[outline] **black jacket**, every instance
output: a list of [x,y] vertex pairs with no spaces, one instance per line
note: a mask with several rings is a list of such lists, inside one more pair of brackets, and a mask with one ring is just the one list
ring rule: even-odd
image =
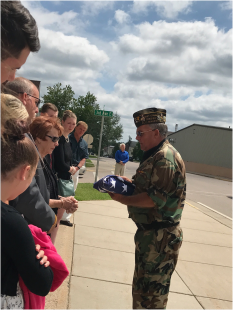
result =
[[36,258],[37,252],[35,249],[35,243],[31,232],[26,222],[18,211],[2,202],[1,203],[1,293],[6,295],[15,296],[17,284],[19,280],[19,275],[21,276],[26,286],[33,293],[42,296],[44,296],[48,294],[52,284],[53,278],[53,273],[50,267],[45,267],[40,264],[40,260]]
[[54,169],[57,173],[58,177],[64,180],[70,180],[71,178],[71,174],[69,173],[70,167],[72,164],[72,156],[73,156],[71,147],[69,141],[68,143],[63,135],[62,135],[59,140],[59,144],[54,150]]
[[24,217],[28,223],[36,226],[42,229],[42,231],[49,231],[55,223],[56,219],[56,215],[52,209],[49,205],[50,194],[45,177],[42,166],[43,163],[39,160],[35,175],[29,187],[20,195],[15,199],[9,202],[10,205],[16,208],[20,213],[24,215]]

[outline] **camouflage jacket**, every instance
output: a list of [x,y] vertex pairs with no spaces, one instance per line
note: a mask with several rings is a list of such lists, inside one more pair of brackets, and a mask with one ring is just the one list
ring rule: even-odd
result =
[[135,222],[148,224],[154,221],[167,221],[167,220],[176,222],[180,221],[182,212],[184,206],[186,194],[186,186],[185,165],[178,151],[177,151],[166,139],[151,156],[141,163],[134,176],[133,177],[133,183],[136,186],[133,195],[136,195],[145,191],[154,202],[155,206],[151,208],[144,208],[128,206],[129,217]]

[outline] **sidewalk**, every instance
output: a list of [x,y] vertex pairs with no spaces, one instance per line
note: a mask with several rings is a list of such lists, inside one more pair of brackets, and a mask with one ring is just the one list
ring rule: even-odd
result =
[[[59,289],[63,290],[69,284],[69,297],[67,293],[67,309],[132,309],[131,285],[134,267],[134,234],[136,230],[134,223],[128,218],[127,207],[117,202],[111,200],[107,201],[87,201],[79,202],[79,208],[74,217],[74,242],[72,268],[69,282],[64,283]],[[177,266],[172,278],[167,309],[232,309],[232,221],[225,218],[221,220],[210,213],[206,214],[187,200],[182,216],[181,225],[184,235],[184,240],[181,248]],[[52,296],[47,296],[46,308],[59,309],[59,304],[48,303]],[[72,228],[62,226],[58,236],[60,241],[63,237],[64,230],[71,232]],[[59,254],[63,256],[58,249]]]
[[[79,208],[74,217],[75,228],[60,226],[56,246],[59,254],[63,257],[70,271],[70,276],[55,293],[50,293],[46,300],[46,310],[82,310],[90,310],[94,309],[103,310],[132,310],[131,286],[134,267],[134,234],[136,229],[134,223],[129,219],[126,206],[111,200],[103,201],[85,201],[79,202]],[[181,223],[184,234],[184,241],[181,248],[177,266],[172,278],[167,310],[197,310],[201,309],[216,310],[233,310],[233,296],[232,292],[233,282],[233,222],[205,208],[199,209],[194,203],[187,201],[183,213]]]

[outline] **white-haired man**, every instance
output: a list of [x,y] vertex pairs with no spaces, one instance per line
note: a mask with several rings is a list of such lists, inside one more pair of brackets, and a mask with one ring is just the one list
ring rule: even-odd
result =
[[126,144],[122,143],[120,144],[120,148],[115,154],[116,163],[115,168],[115,175],[117,175],[124,176],[125,170],[125,166],[126,164],[129,160],[129,155],[127,151],[125,151],[125,145]]

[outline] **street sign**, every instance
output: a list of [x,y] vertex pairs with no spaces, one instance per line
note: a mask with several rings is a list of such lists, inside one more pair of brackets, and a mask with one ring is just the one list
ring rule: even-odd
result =
[[94,114],[99,116],[103,116],[112,117],[113,116],[113,112],[111,111],[97,110],[96,109]]
[[86,141],[88,145],[92,144],[93,140],[93,136],[91,134],[87,134],[83,136],[83,140],[85,140]]

